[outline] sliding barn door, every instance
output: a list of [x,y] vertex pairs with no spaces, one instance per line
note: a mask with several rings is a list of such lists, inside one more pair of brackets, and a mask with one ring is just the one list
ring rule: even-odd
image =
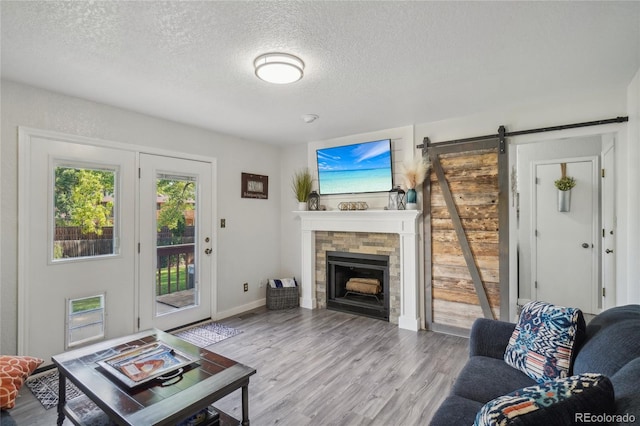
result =
[[465,333],[477,317],[504,319],[508,316],[508,198],[506,181],[507,155],[499,152],[498,140],[483,141],[442,146],[432,145],[427,148],[432,165],[430,177],[425,183],[425,209],[424,222],[426,251],[427,293],[431,310],[431,329],[438,330]]

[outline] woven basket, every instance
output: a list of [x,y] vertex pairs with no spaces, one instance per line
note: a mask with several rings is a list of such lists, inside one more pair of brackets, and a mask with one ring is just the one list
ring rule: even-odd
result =
[[291,287],[273,288],[267,283],[266,290],[266,307],[271,310],[289,309],[299,306],[299,302],[298,287]]

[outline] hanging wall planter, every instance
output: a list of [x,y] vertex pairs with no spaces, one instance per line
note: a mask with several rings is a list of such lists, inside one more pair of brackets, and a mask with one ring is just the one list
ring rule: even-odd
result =
[[564,191],[558,190],[558,196],[557,200],[558,210],[560,212],[569,212],[570,210],[571,198],[571,190],[568,190]]
[[566,163],[560,163],[562,177],[555,181],[554,184],[558,190],[557,206],[559,212],[570,212],[571,196],[571,189],[575,187],[576,183],[574,178],[566,175]]

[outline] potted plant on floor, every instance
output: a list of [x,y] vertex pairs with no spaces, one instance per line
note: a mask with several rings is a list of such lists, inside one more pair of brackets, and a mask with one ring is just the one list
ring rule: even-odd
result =
[[292,180],[292,189],[294,193],[295,197],[298,202],[298,210],[307,210],[307,200],[310,193],[311,193],[313,180],[308,168],[304,168],[294,173]]
[[576,182],[573,177],[567,176],[566,171],[566,163],[561,163],[561,178],[555,181],[554,184],[558,191],[558,212],[567,212],[570,210],[571,194],[571,189],[576,186]]

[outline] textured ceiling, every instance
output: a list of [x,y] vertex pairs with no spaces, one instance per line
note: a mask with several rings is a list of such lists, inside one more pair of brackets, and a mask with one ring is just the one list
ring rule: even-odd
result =
[[[286,145],[438,120],[475,113],[497,105],[507,105],[536,98],[602,89],[624,90],[640,66],[640,2],[311,2],[108,2],[0,1],[2,72],[3,78],[214,130],[247,139]],[[254,57],[273,50],[298,55],[307,63],[303,80],[286,86],[268,84],[255,77],[252,65]],[[309,113],[319,114],[320,119],[309,125],[299,117]]]

